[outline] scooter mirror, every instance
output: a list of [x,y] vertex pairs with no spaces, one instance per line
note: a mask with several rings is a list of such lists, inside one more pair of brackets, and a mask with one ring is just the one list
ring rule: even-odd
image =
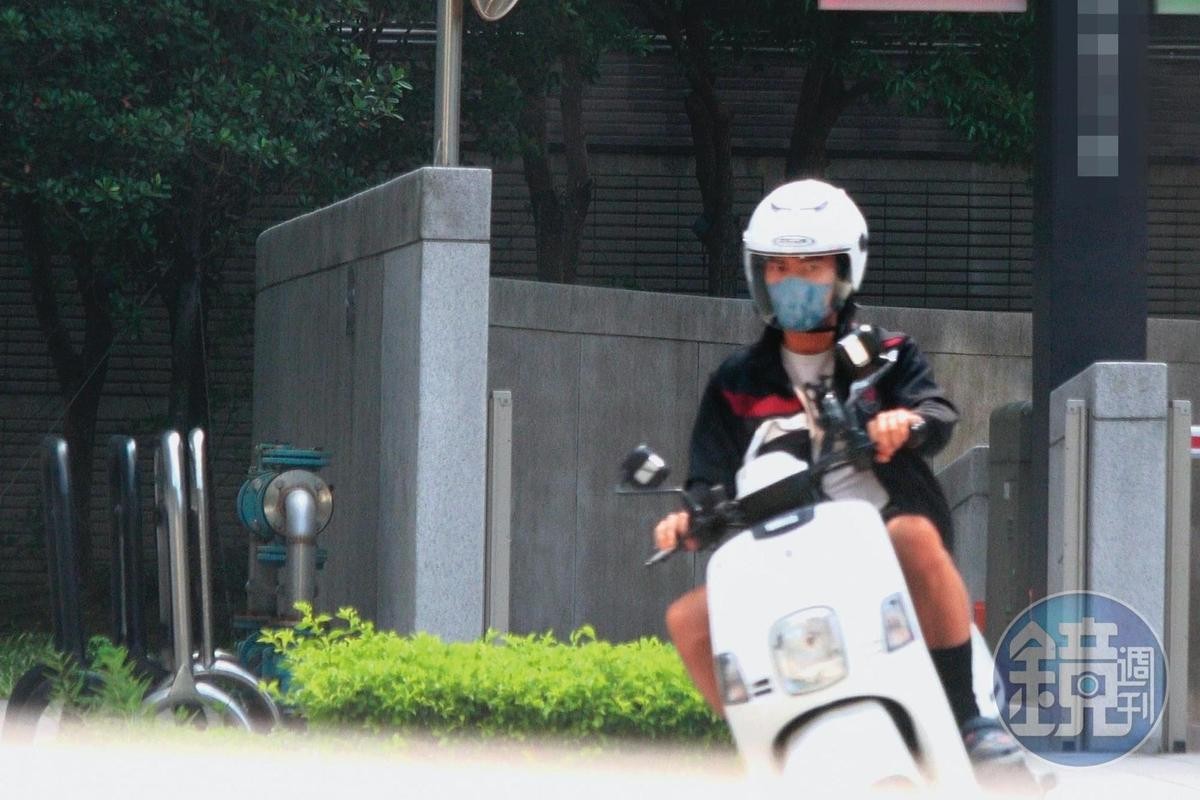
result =
[[621,465],[621,486],[638,490],[651,490],[659,488],[669,475],[670,470],[663,458],[656,453],[648,446],[643,444],[638,446],[627,455]]

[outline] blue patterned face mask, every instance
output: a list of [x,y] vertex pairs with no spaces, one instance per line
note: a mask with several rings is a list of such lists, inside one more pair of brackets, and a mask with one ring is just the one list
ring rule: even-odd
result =
[[831,310],[832,284],[818,284],[796,277],[790,277],[766,286],[778,325],[786,330],[797,331],[808,331],[819,327]]

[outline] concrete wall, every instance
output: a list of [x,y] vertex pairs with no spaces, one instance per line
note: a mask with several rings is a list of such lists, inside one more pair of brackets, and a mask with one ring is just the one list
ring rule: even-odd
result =
[[[542,284],[494,278],[492,282],[488,386],[513,392],[513,486],[511,623],[514,630],[565,632],[585,622],[595,625],[602,636],[620,639],[662,631],[662,613],[667,603],[701,576],[705,557],[683,556],[651,571],[640,567],[649,550],[649,526],[673,506],[673,498],[614,496],[618,461],[634,444],[651,443],[681,473],[686,470],[687,443],[699,398],[708,376],[726,355],[757,337],[762,327],[749,301]],[[941,467],[987,438],[988,414],[993,406],[1029,396],[1029,316],[995,313],[866,308],[861,317],[913,335],[932,362],[937,377],[959,403],[964,419],[952,443],[935,461]],[[971,547],[970,533],[961,546]]]
[[332,553],[321,581],[323,608],[351,604],[386,628],[427,630],[453,638],[473,638],[481,632],[483,600],[483,555],[490,175],[486,170],[424,168],[335,204],[267,230],[258,241],[254,415],[255,441],[285,441],[330,449],[334,460],[327,473],[335,491],[335,515],[321,541]]
[[[619,458],[636,443],[650,442],[681,472],[686,468],[686,444],[699,395],[708,375],[726,354],[756,337],[761,327],[749,302],[582,287],[569,287],[493,278],[491,284],[488,386],[513,392],[512,626],[516,630],[565,632],[585,622],[596,625],[601,635],[618,639],[662,631],[661,616],[666,604],[702,574],[703,557],[676,557],[664,567],[647,571],[640,566],[649,549],[649,526],[673,505],[670,497],[617,497],[613,492]],[[932,362],[936,376],[961,409],[962,421],[951,444],[935,459],[954,503],[958,537],[956,553],[975,599],[984,598],[986,509],[983,451],[968,452],[987,443],[990,412],[998,406],[1030,397],[1030,318],[1024,314],[865,307],[861,317],[911,334]],[[1200,396],[1200,355],[1192,350],[1200,338],[1200,321],[1150,320],[1150,359],[1168,362],[1168,397],[1195,400]],[[1192,570],[1192,597],[1200,597],[1200,570]],[[1200,530],[1200,502],[1193,504],[1193,530]]]
[[492,279],[488,387],[513,391],[513,487],[511,624],[514,630],[565,633],[584,622],[596,625],[600,636],[621,639],[662,631],[661,616],[667,602],[694,582],[695,557],[681,556],[654,570],[641,568],[649,549],[648,525],[674,506],[670,497],[618,497],[614,495],[620,459],[633,445],[649,442],[682,472],[691,423],[706,377],[727,353],[754,336],[759,324],[745,302]]
[[[1152,360],[1168,362],[1167,393],[1168,399],[1186,399],[1192,402],[1194,424],[1200,424],[1200,405],[1197,401],[1200,397],[1200,323],[1189,320],[1151,319],[1148,329],[1148,349]],[[1189,674],[1190,690],[1189,719],[1200,722],[1200,570],[1197,566],[1200,561],[1200,470],[1193,459],[1192,482],[1192,522],[1190,587],[1191,615],[1189,650]],[[1200,747],[1200,731],[1196,731],[1191,745],[1192,749]]]

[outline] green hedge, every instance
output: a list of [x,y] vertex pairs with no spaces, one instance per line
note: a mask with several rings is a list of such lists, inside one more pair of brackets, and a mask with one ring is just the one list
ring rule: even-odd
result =
[[297,628],[264,631],[262,640],[282,652],[282,665],[292,675],[282,699],[297,708],[312,724],[367,729],[422,729],[438,735],[454,734],[521,737],[544,736],[584,739],[638,738],[726,742],[729,737],[724,723],[712,714],[694,689],[672,647],[652,637],[618,645],[597,640],[591,627],[580,628],[564,644],[549,635],[522,636],[489,634],[480,641],[448,644],[429,634],[403,636],[377,630],[350,608],[340,610],[335,619],[302,606],[303,618]]
[[13,686],[23,673],[38,663],[50,662],[56,656],[51,641],[48,635],[23,633],[11,636],[0,637],[0,698],[8,698],[12,691]]

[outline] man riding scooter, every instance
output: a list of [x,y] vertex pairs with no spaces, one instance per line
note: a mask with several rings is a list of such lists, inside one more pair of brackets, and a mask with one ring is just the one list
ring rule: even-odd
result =
[[[743,237],[744,270],[751,296],[767,327],[758,342],[729,356],[711,376],[700,405],[691,439],[688,485],[731,486],[757,431],[767,420],[789,418],[788,433],[768,442],[756,442],[758,454],[778,448],[810,463],[822,440],[821,420],[812,398],[818,387],[831,383],[838,396],[845,399],[851,379],[834,357],[834,343],[856,323],[853,295],[863,281],[867,257],[867,225],[862,213],[843,190],[814,179],[785,184],[768,194],[755,209]],[[1019,746],[997,721],[979,715],[972,684],[969,602],[965,585],[949,554],[951,522],[948,504],[924,457],[933,455],[947,443],[959,414],[934,380],[930,367],[914,342],[899,333],[884,333],[884,346],[898,349],[896,364],[866,399],[874,413],[866,429],[876,449],[873,468],[857,471],[849,466],[825,478],[824,489],[831,499],[862,499],[874,504],[884,519],[935,666],[973,763],[1021,762]],[[700,586],[679,597],[666,611],[667,629],[697,688],[717,713],[722,713],[710,639],[706,587]],[[655,544],[660,550],[704,545],[689,535],[689,514],[680,510],[664,517],[654,529]]]

